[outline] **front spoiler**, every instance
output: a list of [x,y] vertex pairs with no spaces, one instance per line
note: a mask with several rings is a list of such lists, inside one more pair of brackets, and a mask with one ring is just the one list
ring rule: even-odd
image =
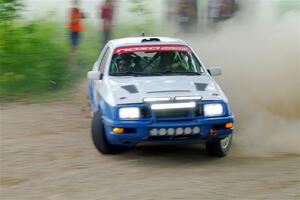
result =
[[[115,122],[107,119],[103,119],[107,139],[109,143],[116,145],[129,146],[133,146],[139,143],[151,142],[160,143],[181,143],[198,142],[218,139],[219,138],[223,138],[227,136],[233,132],[233,129],[218,129],[215,135],[210,135],[210,130],[212,129],[213,125],[229,123],[234,121],[232,116],[226,116],[228,117],[223,117],[205,118],[197,119],[190,121],[172,121],[164,122],[142,121],[121,121]],[[151,129],[156,128],[174,128],[183,127],[181,128],[189,127],[193,127],[196,126],[200,126],[201,130],[200,134],[191,136],[181,137],[151,137],[149,133]],[[130,133],[116,134],[112,132],[112,128],[117,127],[133,129],[136,131],[134,133]]]

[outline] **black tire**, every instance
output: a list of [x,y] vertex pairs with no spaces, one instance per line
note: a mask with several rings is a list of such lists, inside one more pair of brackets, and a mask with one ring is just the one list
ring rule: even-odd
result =
[[105,133],[105,131],[102,119],[102,115],[100,111],[94,113],[92,121],[92,127],[91,129],[92,139],[95,146],[98,150],[100,152],[103,154],[116,154],[121,152],[122,150],[122,148],[118,146],[110,144],[107,140]]
[[[209,154],[214,156],[223,157],[227,155],[230,149],[232,142],[232,133],[225,138],[223,139],[219,139],[215,141],[207,142],[206,143],[206,149],[208,153]],[[227,138],[226,145],[224,145],[224,142]]]

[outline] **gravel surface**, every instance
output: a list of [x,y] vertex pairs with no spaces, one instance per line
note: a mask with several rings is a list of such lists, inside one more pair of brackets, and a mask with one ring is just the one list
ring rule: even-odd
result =
[[299,169],[300,157],[296,155],[281,155],[270,157],[248,157],[237,154],[234,147],[229,156],[224,158],[217,158],[208,156],[201,145],[192,145],[160,146],[156,145],[142,146],[119,155],[105,156],[98,153],[91,142],[90,133],[90,120],[80,108],[80,104],[72,102],[58,102],[52,103],[26,105],[18,104],[10,104],[1,107],[1,200],[16,199],[24,200],[33,199],[179,199],[300,199],[300,173]]

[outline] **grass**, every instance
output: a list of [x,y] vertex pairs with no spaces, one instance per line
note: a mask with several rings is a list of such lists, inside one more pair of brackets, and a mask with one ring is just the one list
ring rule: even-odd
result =
[[[6,30],[0,28],[0,102],[23,101],[29,102],[36,101],[47,101],[50,99],[62,99],[66,98],[77,84],[86,77],[86,72],[90,70],[100,53],[102,46],[101,36],[100,31],[92,27],[87,26],[81,36],[79,50],[70,59],[69,46],[69,31],[60,23],[49,22],[42,20],[33,21],[33,22],[13,24]],[[114,31],[113,37],[116,38],[134,36],[139,36],[143,30],[151,36],[158,32],[158,25],[153,21],[149,20],[141,24],[122,24],[116,27]]]

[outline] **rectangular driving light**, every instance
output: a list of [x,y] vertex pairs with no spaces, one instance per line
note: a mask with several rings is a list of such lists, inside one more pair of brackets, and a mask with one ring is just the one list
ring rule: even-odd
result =
[[124,107],[119,109],[119,115],[120,119],[130,120],[131,119],[140,119],[141,117],[141,112],[139,107]]
[[204,115],[207,116],[219,116],[223,114],[223,108],[222,104],[218,103],[214,103],[216,104],[204,104],[203,111],[204,109]]
[[160,104],[155,104],[151,105],[151,109],[153,110],[157,110],[172,109],[177,109],[190,108],[194,108],[196,107],[196,103],[194,102],[188,102],[186,103],[176,103]]
[[179,101],[186,100],[201,100],[202,98],[202,96],[184,96],[180,97],[175,97],[175,100]]
[[150,97],[148,98],[144,98],[144,102],[161,102],[170,101],[171,99],[171,97]]

